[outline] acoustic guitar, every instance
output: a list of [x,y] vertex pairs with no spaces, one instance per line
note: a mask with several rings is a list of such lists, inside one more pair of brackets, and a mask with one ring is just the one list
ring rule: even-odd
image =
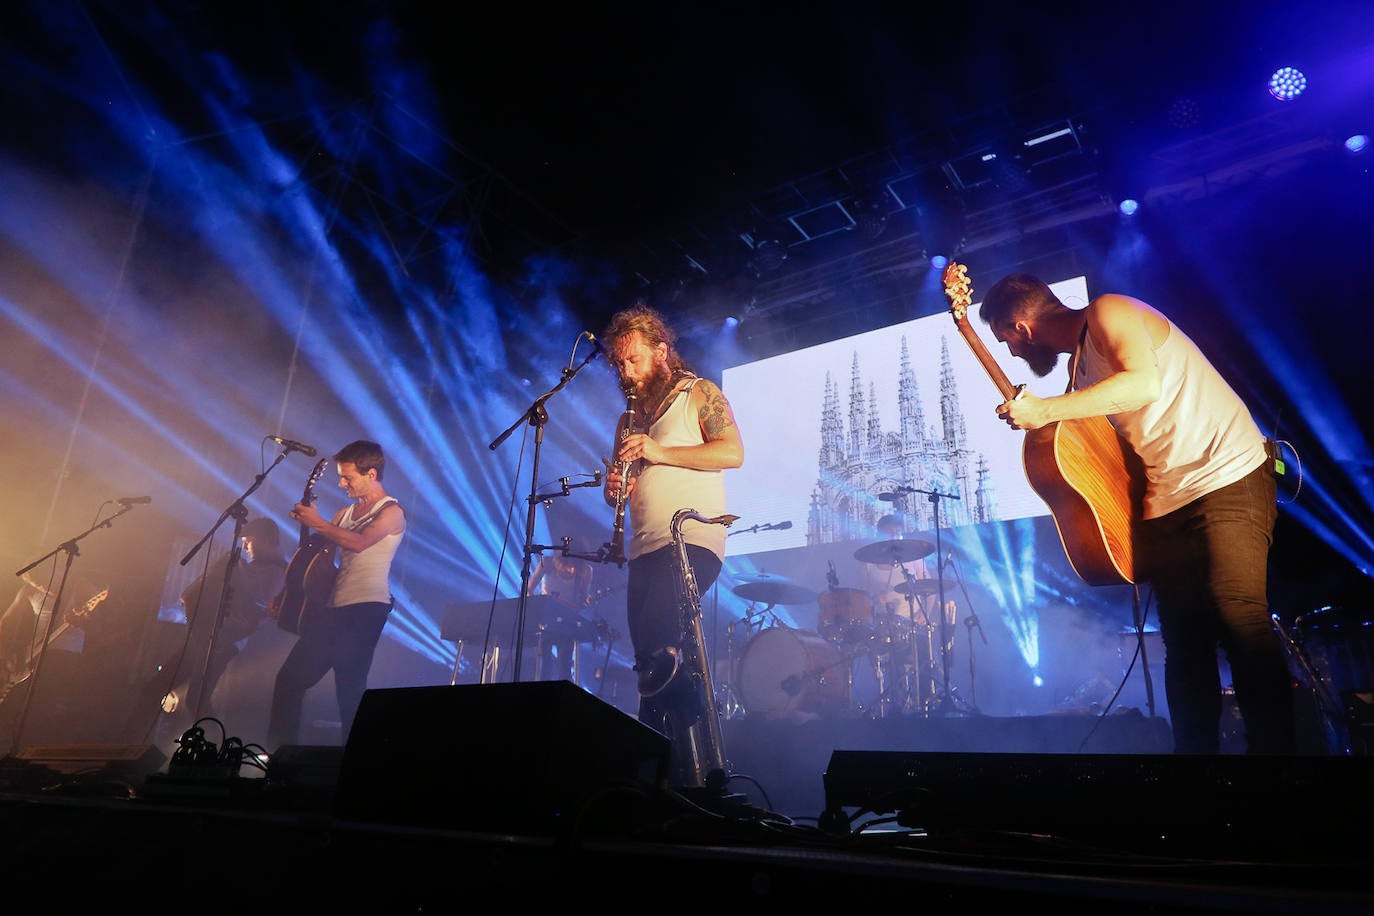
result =
[[[299,544],[288,565],[282,590],[273,600],[269,608],[279,627],[290,633],[299,634],[304,618],[315,609],[326,606],[338,571],[336,564],[336,545],[314,532],[309,526],[301,524]],[[321,459],[315,466],[305,486],[301,502],[309,506],[315,502],[314,487],[330,463],[330,459]]]
[[[1145,480],[1141,460],[1103,416],[1057,421],[1026,433],[1022,460],[1031,486],[1049,507],[1069,562],[1077,575],[1089,585],[1121,585],[1135,582],[1133,524],[1140,516]],[[1018,397],[1022,388],[1012,385],[966,318],[973,295],[965,266],[951,261],[943,271],[942,282],[957,327],[1005,400]]]

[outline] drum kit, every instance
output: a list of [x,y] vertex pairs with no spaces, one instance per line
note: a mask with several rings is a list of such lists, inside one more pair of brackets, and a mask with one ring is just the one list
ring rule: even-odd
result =
[[[897,572],[900,581],[890,589],[903,599],[880,606],[866,590],[839,587],[832,563],[828,588],[819,592],[781,577],[764,574],[733,587],[734,594],[752,603],[745,616],[729,627],[726,665],[732,676],[719,682],[722,712],[729,718],[747,714],[779,718],[850,714],[878,718],[896,714],[928,714],[935,708],[937,689],[936,666],[946,660],[934,647],[950,648],[938,639],[940,601],[954,586],[954,582],[912,577],[904,565],[936,552],[936,545],[922,539],[906,538],[868,543],[853,554],[856,561]],[[774,606],[802,606],[816,603],[819,609],[817,630],[799,629],[782,622],[773,611]],[[747,640],[736,665],[733,650],[741,623]]]

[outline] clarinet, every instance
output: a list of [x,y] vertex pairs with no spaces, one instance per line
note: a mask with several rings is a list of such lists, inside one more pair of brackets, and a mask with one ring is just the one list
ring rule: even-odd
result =
[[[603,548],[608,560],[615,563],[619,567],[623,567],[626,561],[624,550],[624,530],[628,485],[633,462],[621,460],[619,464],[621,482],[615,502],[611,539]],[[634,431],[636,396],[632,386],[625,386],[626,407],[621,419],[621,432],[617,442],[617,455],[626,438]]]

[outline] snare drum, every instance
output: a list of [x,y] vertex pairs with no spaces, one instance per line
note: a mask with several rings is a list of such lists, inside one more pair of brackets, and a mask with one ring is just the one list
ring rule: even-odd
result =
[[857,643],[867,640],[873,631],[873,610],[871,600],[867,593],[860,590],[835,588],[822,592],[818,596],[820,634],[834,642]]
[[830,713],[845,711],[849,704],[850,658],[815,632],[782,627],[773,627],[759,632],[748,644],[740,661],[738,683],[740,697],[747,713],[779,717],[797,712]]

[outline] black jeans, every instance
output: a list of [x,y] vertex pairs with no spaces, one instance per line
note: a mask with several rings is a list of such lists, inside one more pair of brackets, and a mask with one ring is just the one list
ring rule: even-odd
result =
[[1153,585],[1165,655],[1165,686],[1176,753],[1214,754],[1220,752],[1220,723],[1223,704],[1217,650],[1224,649],[1231,671],[1236,702],[1245,727],[1248,754],[1292,754],[1296,752],[1293,685],[1286,656],[1273,627],[1267,596],[1267,565],[1277,516],[1276,485],[1266,462],[1247,476],[1162,517],[1141,522],[1136,536],[1142,577]]
[[289,652],[276,676],[268,724],[269,752],[275,752],[281,745],[298,743],[304,700],[308,691],[332,669],[341,725],[341,741],[345,744],[365,690],[374,654],[393,604],[373,602],[320,609],[305,617],[300,637]]

